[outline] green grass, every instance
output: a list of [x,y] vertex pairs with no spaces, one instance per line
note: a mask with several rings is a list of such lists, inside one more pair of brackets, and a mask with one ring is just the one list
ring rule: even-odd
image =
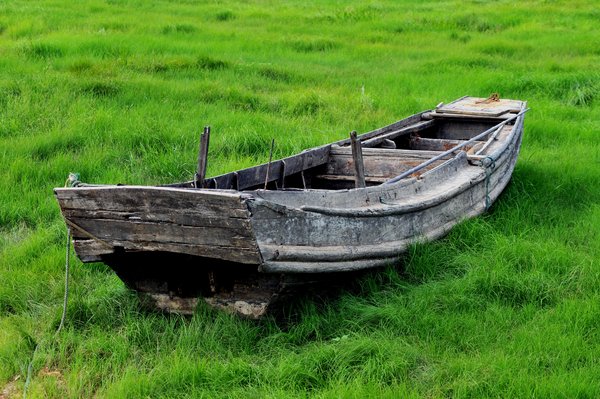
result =
[[[600,89],[600,13],[594,1],[394,2],[220,2],[115,0],[70,2],[49,0],[0,2],[0,395],[20,396],[35,343],[42,343],[34,360],[30,397],[274,397],[600,397]],[[284,318],[251,322],[201,307],[191,320],[142,312],[136,298],[106,266],[74,263],[66,327],[57,338],[52,335],[61,317],[65,228],[51,191],[76,170],[86,182],[151,184],[188,180],[194,173],[198,135],[205,124],[213,126],[208,174],[217,174],[267,160],[271,137],[276,139],[276,157],[345,137],[351,129],[363,132],[466,94],[485,97],[491,93],[529,101],[523,149],[510,185],[490,213],[457,226],[446,239],[412,248],[397,266],[360,280],[359,288],[331,298],[306,298],[289,305]]]

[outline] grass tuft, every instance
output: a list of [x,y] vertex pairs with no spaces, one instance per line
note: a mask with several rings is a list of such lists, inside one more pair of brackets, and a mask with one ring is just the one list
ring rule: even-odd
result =
[[323,100],[318,94],[314,93],[310,93],[302,96],[296,100],[292,107],[291,111],[293,115],[299,116],[304,115],[315,115],[325,107],[325,104]]
[[293,49],[298,52],[304,53],[319,52],[326,52],[337,49],[340,45],[335,41],[331,40],[319,39],[314,39],[310,40],[297,40],[289,42],[289,46]]
[[23,50],[26,56],[33,59],[47,59],[56,58],[64,56],[64,51],[62,48],[52,44],[46,43],[40,42],[42,43],[33,43],[25,46]]
[[168,25],[162,28],[161,32],[165,35],[176,34],[190,34],[194,33],[198,30],[195,26],[187,24],[177,24],[175,25]]
[[497,32],[503,29],[503,26],[496,22],[492,22],[494,19],[488,19],[475,14],[469,14],[456,17],[453,21],[453,23],[458,29],[469,32],[477,32],[481,33],[492,32]]
[[290,83],[297,78],[291,73],[286,71],[285,71],[272,67],[262,67],[258,69],[258,74],[263,77],[272,81],[282,83]]
[[217,59],[207,56],[199,56],[196,61],[196,66],[201,69],[208,70],[220,70],[225,69],[231,67],[229,62]]
[[91,81],[89,82],[85,82],[80,84],[80,89],[83,94],[90,95],[96,98],[114,97],[114,96],[118,95],[121,90],[120,84],[114,82],[106,81]]
[[228,10],[224,10],[216,13],[215,17],[217,21],[226,21],[230,20],[235,19],[235,15],[232,11]]
[[580,84],[578,81],[571,90],[570,95],[568,99],[568,104],[576,106],[589,106],[593,103],[596,98],[600,93],[600,89],[597,83],[590,82],[586,84]]

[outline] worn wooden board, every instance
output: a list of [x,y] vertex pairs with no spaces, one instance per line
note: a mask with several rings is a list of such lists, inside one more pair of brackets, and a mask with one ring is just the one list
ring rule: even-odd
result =
[[241,198],[240,193],[230,192],[218,192],[210,190],[197,190],[163,187],[137,186],[106,186],[98,187],[59,188],[54,190],[62,209],[106,210],[127,212],[138,211],[152,214],[157,209],[172,210],[182,212],[199,212],[206,216],[237,218],[247,218],[247,210],[240,206]]
[[517,100],[501,99],[496,101],[484,98],[472,97],[467,96],[436,108],[437,113],[457,114],[483,116],[498,116],[510,112],[519,112],[521,109],[522,102]]
[[304,170],[320,166],[328,161],[330,145],[306,151],[300,154],[289,157],[279,160],[272,161],[270,165],[266,163],[253,167],[240,170],[239,171],[213,177],[206,180],[206,185],[214,188],[215,186],[220,189],[228,189],[243,190],[251,188],[258,188],[264,185],[268,168],[269,182],[278,181],[284,181],[283,177],[286,177],[300,172]]
[[[438,151],[441,152],[446,151],[453,148],[458,145],[466,141],[467,140],[459,140],[437,139],[432,139],[415,136],[411,138],[409,144],[411,149],[418,150]],[[465,151],[469,151],[473,146],[484,142],[477,141],[470,145],[466,145],[461,149]]]
[[250,215],[243,196],[237,193],[155,187],[114,186],[61,189],[55,189],[63,214],[71,228],[78,254],[83,260],[92,261],[117,249],[140,251],[162,251],[191,254],[244,263],[259,264],[261,260],[249,219]]
[[374,147],[383,143],[387,140],[392,140],[402,136],[420,132],[431,128],[435,126],[435,121],[431,120],[427,121],[421,121],[409,126],[386,133],[380,135],[369,139],[363,139],[362,144],[363,147]]
[[[372,148],[363,148],[363,160],[365,176],[369,178],[373,177],[377,178],[392,177],[421,163],[440,153],[436,151],[417,151],[392,149]],[[354,169],[354,162],[351,151],[348,147],[333,147],[330,158],[324,170],[326,175],[352,176]],[[431,168],[445,161],[442,160],[431,166]]]

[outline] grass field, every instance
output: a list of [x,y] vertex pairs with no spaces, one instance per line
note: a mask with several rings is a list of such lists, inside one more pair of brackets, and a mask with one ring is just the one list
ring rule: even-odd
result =
[[[29,361],[38,342],[28,397],[62,398],[67,397],[194,397],[320,397],[324,398],[407,397],[600,397],[600,377],[600,10],[595,1],[404,1],[343,2],[215,1],[1,1],[0,22],[0,398],[21,397]],[[276,138],[276,157],[345,137],[351,129],[363,132],[463,95],[488,96],[491,92],[529,102],[523,148],[511,183],[489,214],[461,224],[444,240],[414,247],[396,266],[361,280],[359,288],[331,298],[309,298],[290,305],[285,318],[252,322],[201,307],[192,319],[146,313],[107,266],[72,263],[71,293],[65,329],[54,337],[62,310],[65,227],[52,192],[74,170],[87,182],[152,184],[188,180],[194,173],[198,136],[204,124],[212,125],[209,175],[267,160],[270,138]]]

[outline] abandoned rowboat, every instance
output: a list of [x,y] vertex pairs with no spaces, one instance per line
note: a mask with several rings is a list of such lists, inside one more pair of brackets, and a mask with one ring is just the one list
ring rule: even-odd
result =
[[439,238],[460,221],[484,212],[507,185],[515,165],[521,142],[526,102],[514,100],[464,97],[451,103],[427,110],[371,132],[309,150],[280,160],[210,178],[204,178],[209,130],[202,135],[198,172],[193,181],[163,186],[94,186],[77,183],[72,187],[54,189],[64,217],[71,230],[76,253],[83,262],[103,262],[109,265],[128,286],[147,295],[159,309],[184,313],[193,312],[199,298],[204,298],[209,304],[252,317],[262,316],[269,306],[296,284],[319,280],[325,276],[336,278],[342,273],[384,266],[395,262],[411,243]]

